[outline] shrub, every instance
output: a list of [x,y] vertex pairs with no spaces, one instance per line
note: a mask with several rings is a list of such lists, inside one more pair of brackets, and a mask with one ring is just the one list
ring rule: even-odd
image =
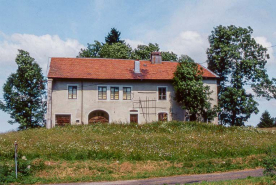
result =
[[265,169],[263,173],[265,174],[263,175],[274,177],[272,176],[276,176],[276,156],[274,153],[273,155],[273,150],[270,148],[268,148],[267,153],[266,151],[267,155],[267,156],[263,161],[262,165]]

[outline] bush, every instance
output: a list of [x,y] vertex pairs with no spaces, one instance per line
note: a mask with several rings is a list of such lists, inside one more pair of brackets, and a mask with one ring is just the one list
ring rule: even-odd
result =
[[262,165],[265,169],[263,173],[265,174],[263,175],[274,177],[272,176],[276,176],[276,156],[273,152],[271,148],[270,147],[267,151],[267,155],[268,155],[263,161]]
[[17,170],[18,171],[17,176],[17,180],[16,177],[15,170],[15,166],[14,162],[9,162],[11,163],[6,162],[1,165],[0,163],[0,184],[3,183],[8,183],[17,182],[21,181],[24,177],[27,177],[31,175],[32,171],[45,169],[44,168],[45,166],[43,161],[36,162],[36,161],[32,164],[33,163],[29,160],[24,156],[22,157],[18,157]]

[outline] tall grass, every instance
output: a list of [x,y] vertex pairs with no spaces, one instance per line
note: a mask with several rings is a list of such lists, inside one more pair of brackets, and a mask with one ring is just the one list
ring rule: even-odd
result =
[[258,130],[253,128],[241,127],[226,127],[194,122],[169,122],[163,123],[158,122],[144,125],[129,124],[99,124],[78,126],[58,127],[49,130],[42,128],[23,131],[0,134],[0,160],[9,159],[13,158],[14,154],[13,143],[17,140],[19,147],[19,155],[25,156],[29,159],[39,158],[57,160],[85,160],[89,159],[96,160],[111,160],[144,161],[148,160],[157,161],[174,161],[178,162],[193,161],[202,159],[227,158],[231,157],[235,158],[258,154],[264,154],[268,146],[275,150],[276,146],[276,133]]

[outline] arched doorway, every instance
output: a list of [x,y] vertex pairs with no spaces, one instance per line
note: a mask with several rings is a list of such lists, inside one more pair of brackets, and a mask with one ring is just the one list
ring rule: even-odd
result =
[[88,121],[89,125],[91,123],[109,123],[109,116],[107,112],[102,110],[94,110],[96,111],[92,111],[89,115],[88,117]]

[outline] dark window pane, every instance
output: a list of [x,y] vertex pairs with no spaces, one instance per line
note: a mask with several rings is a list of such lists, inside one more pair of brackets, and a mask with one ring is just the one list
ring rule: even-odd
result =
[[106,97],[107,89],[105,86],[99,86],[98,89],[98,99],[101,100],[106,100],[107,96]]
[[77,86],[68,86],[68,98],[71,99],[76,99],[77,97]]
[[159,100],[166,100],[166,88],[164,87],[160,87],[159,86],[158,91]]

